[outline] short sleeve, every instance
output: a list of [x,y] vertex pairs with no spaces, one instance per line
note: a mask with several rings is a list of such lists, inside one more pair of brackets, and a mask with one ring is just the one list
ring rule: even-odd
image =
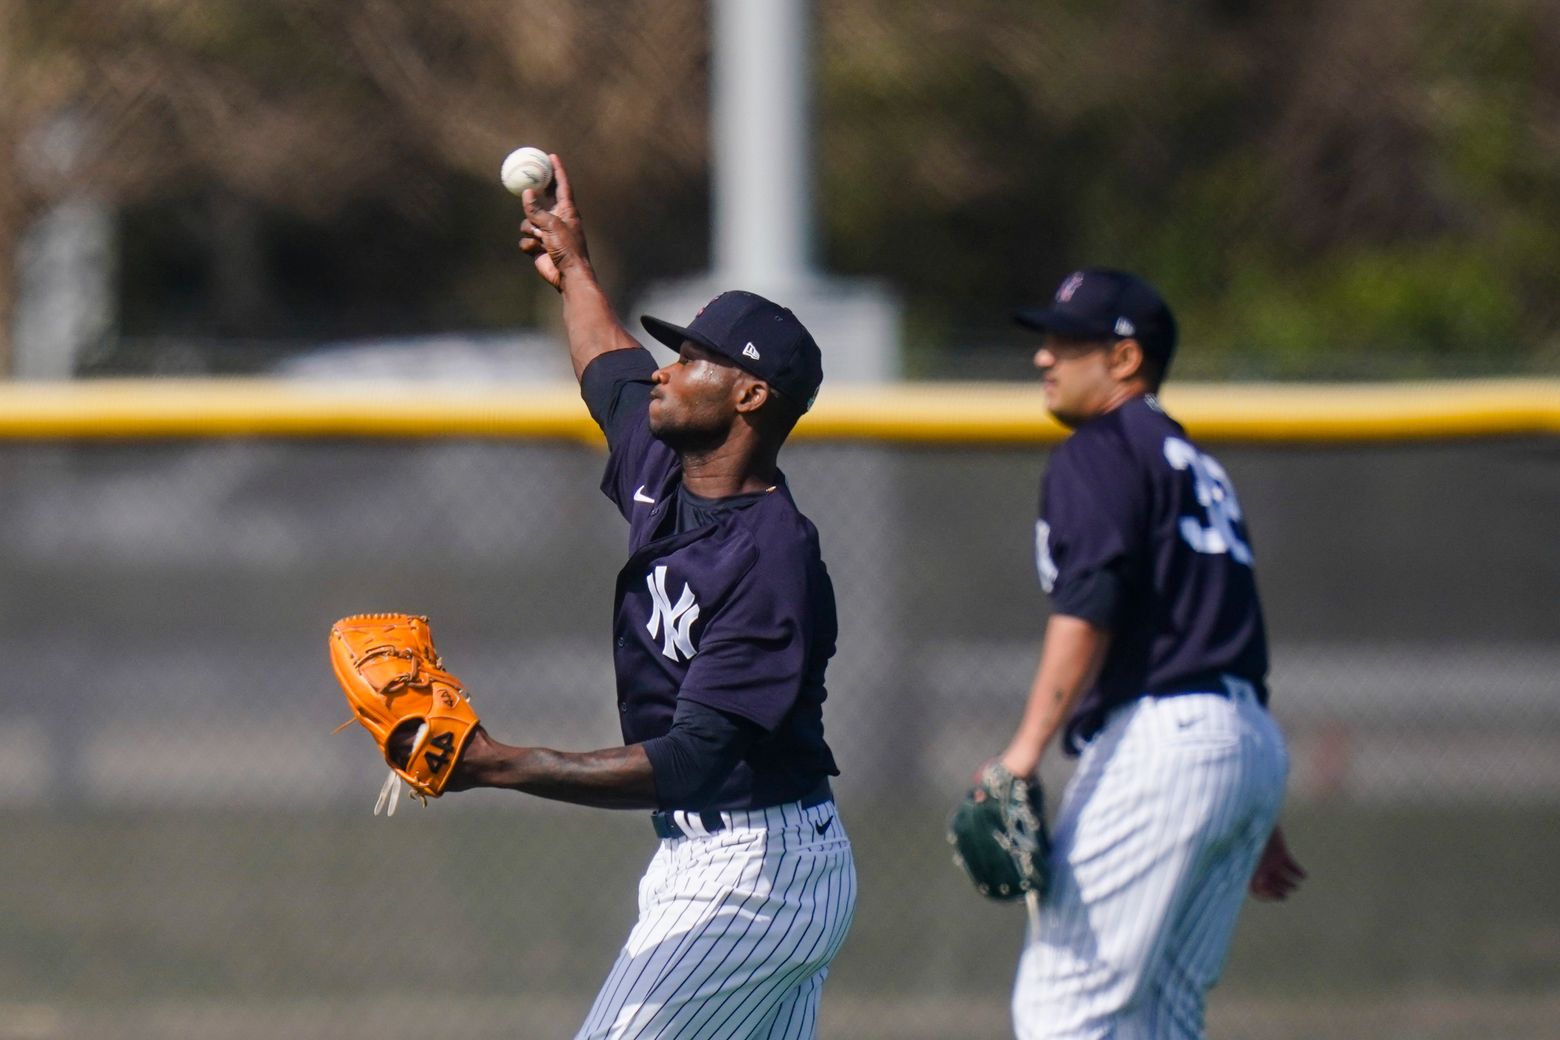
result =
[[623,517],[630,518],[635,500],[644,501],[646,485],[658,486],[675,463],[677,454],[651,434],[648,424],[650,377],[656,369],[654,359],[643,348],[613,351],[597,357],[581,376],[581,392],[592,414],[608,438],[609,455],[600,487],[604,494],[616,504]]
[[610,449],[623,439],[626,427],[635,422],[642,422],[640,415],[647,405],[653,375],[657,368],[653,358],[644,348],[609,351],[595,358],[582,374],[580,382],[581,394],[593,418],[606,436]]
[[1147,527],[1147,497],[1143,478],[1125,445],[1104,438],[1082,439],[1076,436],[1055,453],[1043,484],[1040,522],[1037,526],[1037,551],[1042,580],[1057,612],[1111,628],[1124,594],[1126,579],[1143,553]]

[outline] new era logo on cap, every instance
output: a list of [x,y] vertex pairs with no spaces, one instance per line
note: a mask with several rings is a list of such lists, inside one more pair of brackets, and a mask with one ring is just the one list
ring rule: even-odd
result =
[[821,353],[812,336],[793,312],[751,292],[729,291],[717,296],[705,305],[686,328],[649,316],[641,316],[642,327],[658,340],[677,351],[688,340],[724,357],[767,382],[775,391],[804,411],[810,408],[822,381]]
[[1175,350],[1177,334],[1176,324],[1168,306],[1154,288],[1136,276],[1123,271],[1100,268],[1088,268],[1071,273],[1060,284],[1049,307],[1028,307],[1017,310],[1013,317],[1022,325],[1040,331],[1077,339],[1136,339],[1146,355],[1167,363]]

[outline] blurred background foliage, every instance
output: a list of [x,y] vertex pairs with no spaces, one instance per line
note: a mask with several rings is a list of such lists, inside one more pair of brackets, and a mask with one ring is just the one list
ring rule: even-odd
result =
[[[1026,358],[1006,316],[1013,304],[1045,297],[1068,269],[1088,263],[1132,267],[1159,283],[1176,305],[1188,340],[1181,376],[1360,378],[1560,371],[1560,64],[1560,6],[1546,0],[1296,0],[1292,2],[1128,0],[818,0],[813,6],[819,267],[882,279],[904,298],[909,374],[1021,376]],[[566,156],[605,280],[625,305],[651,281],[701,272],[708,265],[708,10],[699,0],[614,0],[569,4],[501,0],[0,0],[0,331],[11,327],[17,242],[40,212],[85,193],[117,212],[118,336],[305,343],[327,338],[529,326],[556,319],[512,248],[519,206],[496,185],[499,160],[518,143],[537,143]]]

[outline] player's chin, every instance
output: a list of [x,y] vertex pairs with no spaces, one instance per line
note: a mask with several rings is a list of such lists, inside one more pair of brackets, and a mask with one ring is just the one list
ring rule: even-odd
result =
[[1045,389],[1045,402],[1048,411],[1056,421],[1069,428],[1074,428],[1082,422],[1083,418],[1067,399],[1057,392],[1054,387],[1048,386]]
[[1056,407],[1048,405],[1048,411],[1057,422],[1070,429],[1077,427],[1081,420],[1069,410],[1064,407]]
[[652,399],[648,415],[648,427],[652,435],[674,449],[684,451],[707,449],[720,443],[722,431],[685,413],[680,414],[667,406],[666,402]]
[[647,416],[649,430],[655,437],[664,439],[668,433],[675,433],[676,424],[669,410],[661,398],[652,396],[649,402]]

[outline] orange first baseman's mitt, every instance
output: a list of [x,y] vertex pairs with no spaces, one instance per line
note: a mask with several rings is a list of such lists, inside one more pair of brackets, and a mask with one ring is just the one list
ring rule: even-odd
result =
[[[394,812],[399,776],[421,800],[440,795],[479,721],[459,679],[447,672],[433,644],[427,617],[395,613],[357,615],[340,619],[331,628],[329,646],[335,672],[355,717],[358,722],[374,737],[392,770],[374,810],[376,815],[389,799],[389,815]],[[397,762],[388,744],[397,732],[414,734],[409,757]]]

